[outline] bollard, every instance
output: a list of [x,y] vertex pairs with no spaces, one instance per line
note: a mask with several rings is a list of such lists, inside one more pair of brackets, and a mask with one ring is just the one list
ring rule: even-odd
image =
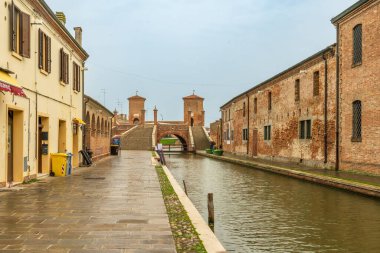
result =
[[213,193],[208,193],[208,224],[212,231],[214,231],[214,208],[213,197]]
[[186,195],[188,196],[187,188],[186,185],[185,180],[183,180],[184,190]]

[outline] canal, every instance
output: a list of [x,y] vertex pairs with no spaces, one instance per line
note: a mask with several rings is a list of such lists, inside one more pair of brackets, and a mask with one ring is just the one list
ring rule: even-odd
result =
[[167,155],[167,163],[170,170],[178,182],[182,185],[182,180],[186,181],[189,197],[203,217],[207,222],[207,193],[214,193],[215,217],[215,232],[217,236],[228,251],[241,253],[258,252],[380,252],[380,201],[352,193],[307,182],[246,167],[191,154],[178,154],[176,155]]

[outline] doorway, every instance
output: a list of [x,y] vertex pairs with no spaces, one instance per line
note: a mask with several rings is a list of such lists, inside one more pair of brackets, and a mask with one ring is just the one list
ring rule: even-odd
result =
[[194,120],[195,119],[191,118],[191,125],[193,128],[194,124]]
[[8,139],[7,143],[8,147],[8,158],[7,178],[7,182],[13,182],[13,141],[14,143],[13,134],[14,131],[13,126],[13,111],[8,111]]
[[255,157],[257,157],[258,153],[258,131],[257,129],[253,129],[253,132],[252,137],[253,135],[252,144],[252,155]]
[[73,146],[72,150],[73,154],[72,161],[72,167],[74,168],[79,167],[79,137],[78,132],[80,128],[80,126],[79,125],[74,123],[73,126]]
[[40,174],[44,174],[49,173],[50,169],[49,156],[49,146],[48,142],[49,136],[49,118],[40,116],[41,117],[38,117],[38,166],[38,173]]
[[7,170],[6,179],[8,183],[12,184],[12,182],[22,182],[24,178],[23,179],[24,166],[25,168],[24,159],[24,149],[23,140],[24,126],[23,111],[10,109],[12,110],[8,110],[7,125]]
[[61,153],[66,153],[66,121],[62,120],[59,120],[59,124],[58,139],[58,152]]

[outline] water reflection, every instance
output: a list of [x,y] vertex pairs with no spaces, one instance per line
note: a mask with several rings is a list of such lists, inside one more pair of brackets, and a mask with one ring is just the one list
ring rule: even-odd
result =
[[205,220],[207,220],[207,193],[214,192],[215,218],[215,233],[229,252],[247,253],[252,252],[380,252],[380,201],[347,192],[245,167],[194,155],[171,155],[166,158],[169,168],[178,182],[186,181],[189,196]]

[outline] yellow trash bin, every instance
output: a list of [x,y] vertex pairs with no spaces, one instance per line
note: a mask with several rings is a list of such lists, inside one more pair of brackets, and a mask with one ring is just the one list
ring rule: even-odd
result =
[[52,164],[52,171],[54,174],[54,176],[58,176],[61,177],[66,176],[67,164],[67,157],[68,155],[64,153],[53,153],[55,154],[51,154]]

